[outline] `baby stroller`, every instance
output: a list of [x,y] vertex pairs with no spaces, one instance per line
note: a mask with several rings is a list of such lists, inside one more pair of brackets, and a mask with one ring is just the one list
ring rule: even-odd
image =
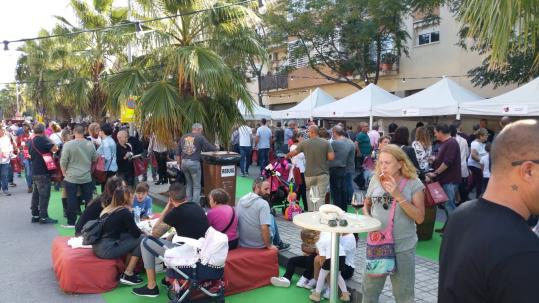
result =
[[272,212],[275,216],[276,209],[280,209],[283,213],[287,206],[287,197],[289,193],[290,182],[285,181],[289,179],[290,167],[291,167],[288,161],[284,158],[284,154],[279,153],[276,160],[265,167],[262,175],[268,179],[270,183],[270,201],[269,201]]
[[[144,240],[143,244],[146,249],[164,263],[167,268],[166,273],[166,280],[168,283],[168,296],[172,303],[220,303],[225,302],[224,294],[225,290],[224,275],[224,266],[228,252],[228,239],[226,235],[221,233],[210,227],[206,233],[206,237],[198,240],[182,237],[175,236],[172,242],[178,245],[172,248],[166,248],[164,257],[155,252]],[[153,241],[161,246],[160,242],[155,237],[148,237],[148,241]]]

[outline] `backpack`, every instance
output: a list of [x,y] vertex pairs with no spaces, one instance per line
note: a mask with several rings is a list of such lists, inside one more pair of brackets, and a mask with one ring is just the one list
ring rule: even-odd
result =
[[118,208],[112,212],[107,214],[101,218],[96,219],[94,220],[90,220],[84,224],[82,229],[81,234],[83,238],[83,245],[93,245],[97,243],[102,238],[103,234],[103,228],[104,224],[111,214],[122,208]]

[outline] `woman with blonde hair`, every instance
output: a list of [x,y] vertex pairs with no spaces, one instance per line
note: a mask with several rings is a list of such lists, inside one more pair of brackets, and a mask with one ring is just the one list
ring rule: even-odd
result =
[[[406,154],[399,146],[391,144],[386,146],[381,151],[375,169],[375,174],[371,180],[367,192],[364,211],[365,215],[373,217],[381,221],[383,230],[392,232],[394,243],[394,255],[387,257],[392,259],[396,267],[384,274],[376,274],[372,272],[372,265],[369,261],[369,247],[367,251],[367,259],[365,273],[363,277],[363,302],[377,302],[382,291],[388,274],[391,280],[393,293],[397,302],[414,302],[415,264],[415,253],[417,241],[416,225],[423,222],[425,213],[424,202],[423,184],[418,178],[415,167]],[[369,233],[368,239],[374,241],[376,232]]]
[[420,169],[423,174],[427,173],[429,168],[429,160],[432,154],[432,144],[431,139],[426,128],[424,127],[417,127],[415,135],[415,140],[411,143],[414,150]]

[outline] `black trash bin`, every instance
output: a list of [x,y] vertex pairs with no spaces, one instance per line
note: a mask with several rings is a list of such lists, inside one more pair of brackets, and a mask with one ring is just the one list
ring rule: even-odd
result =
[[235,205],[236,182],[237,166],[240,160],[240,156],[238,153],[222,151],[215,152],[205,152],[201,153],[203,165],[204,195],[208,198],[210,190],[217,188],[223,188],[229,194],[231,199],[230,203],[231,207]]

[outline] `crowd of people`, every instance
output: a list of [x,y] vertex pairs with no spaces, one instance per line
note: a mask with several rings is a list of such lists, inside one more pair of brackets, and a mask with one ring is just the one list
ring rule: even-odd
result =
[[[357,190],[365,191],[364,214],[381,220],[383,230],[391,226],[397,269],[390,277],[396,302],[413,302],[415,281],[416,225],[423,222],[425,215],[425,185],[435,181],[440,183],[449,199],[443,204],[449,215],[441,248],[439,299],[445,302],[464,302],[468,295],[491,297],[486,291],[492,287],[511,293],[499,278],[496,285],[484,285],[479,280],[490,276],[481,270],[496,270],[502,276],[516,274],[505,262],[518,266],[517,256],[527,255],[526,264],[535,264],[531,257],[539,252],[536,238],[527,239],[535,222],[526,222],[530,216],[539,214],[534,202],[537,182],[535,146],[527,147],[524,134],[532,135],[538,124],[532,120],[513,123],[505,116],[500,122],[501,133],[497,134],[487,128],[486,120],[481,120],[470,135],[463,134],[460,123],[428,125],[419,122],[411,133],[407,127],[390,124],[388,134],[380,133],[375,124],[370,131],[368,124],[360,122],[357,133],[339,123],[328,130],[311,123],[300,127],[293,120],[272,130],[263,119],[258,128],[240,125],[232,136],[232,148],[240,153],[240,169],[243,176],[248,174],[254,151],[258,154],[257,164],[262,172],[269,163],[272,152],[290,160],[290,170],[298,169],[298,174],[291,173],[289,180],[301,185],[294,188],[306,211],[317,211],[320,205],[313,201],[312,188],[322,198],[328,193],[331,203],[346,211]],[[108,259],[130,256],[120,280],[123,284],[138,285],[144,282],[135,272],[136,263],[142,258],[148,279],[146,285],[133,289],[134,295],[152,297],[159,296],[154,252],[163,255],[166,248],[172,247],[171,236],[152,242],[149,237],[161,238],[173,228],[180,237],[202,238],[210,226],[227,235],[230,249],[238,247],[284,250],[290,246],[281,240],[274,215],[268,202],[271,191],[271,182],[264,175],[254,179],[251,192],[240,198],[234,207],[227,192],[220,188],[212,189],[208,196],[208,210],[200,205],[201,185],[201,152],[218,150],[203,136],[203,126],[197,123],[175,143],[160,142],[154,134],[144,138],[120,123],[65,124],[24,122],[0,128],[0,180],[3,194],[8,195],[14,174],[24,172],[31,199],[31,222],[46,224],[59,223],[47,214],[52,187],[62,189],[62,203],[67,223],[62,227],[74,229],[76,235],[80,235],[86,223],[99,218],[104,221],[102,238],[92,247],[96,257]],[[319,303],[324,292],[329,268],[329,234],[303,230],[301,234],[310,233],[312,245],[301,245],[304,255],[290,259],[284,276],[271,278],[272,285],[288,288],[296,267],[306,268],[296,286],[312,289],[311,300]],[[175,161],[186,177],[186,185],[175,181],[169,185],[167,205],[149,234],[136,226],[139,220],[152,218],[152,200],[149,195],[148,170],[136,175],[133,161],[147,158],[155,185],[167,183],[166,161]],[[354,274],[357,236],[341,234],[339,278],[340,299],[345,301],[351,300],[345,281]],[[492,248],[486,239],[474,242],[478,252],[455,251],[463,233],[472,242],[483,237],[478,233],[488,227],[477,225],[486,217],[489,229],[498,230],[501,236],[491,235],[492,241],[501,237],[512,245],[510,250],[501,250],[491,258],[482,261],[479,252],[485,253]],[[378,302],[388,275],[370,275],[365,273],[362,284],[363,302]],[[106,179],[98,183],[91,170],[100,157],[104,163]],[[461,269],[473,267],[470,262],[484,266],[469,276]],[[500,229],[496,222],[510,221],[515,230]],[[62,174],[63,180],[53,178],[52,162]],[[472,292],[471,287],[481,289],[484,293]],[[97,196],[96,185],[101,185],[101,193]],[[521,233],[514,239],[511,231]],[[462,264],[458,268],[447,263]]]

